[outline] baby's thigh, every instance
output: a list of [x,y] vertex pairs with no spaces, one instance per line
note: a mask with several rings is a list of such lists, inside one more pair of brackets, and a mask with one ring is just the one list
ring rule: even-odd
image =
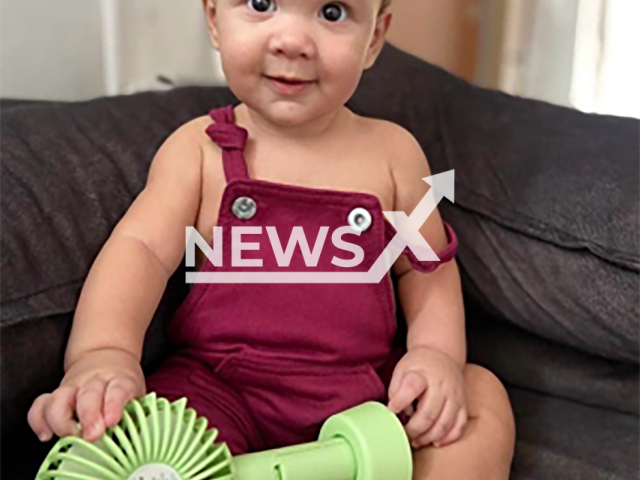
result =
[[435,480],[463,478],[467,480],[508,480],[513,455],[515,440],[515,430],[512,411],[506,390],[497,377],[487,370],[475,365],[466,365],[464,376],[467,396],[468,422],[462,436],[458,441],[440,448],[426,447],[414,452],[414,480]]
[[220,433],[215,443],[225,442],[233,455],[243,454],[253,450],[260,449],[262,442],[259,431],[242,398],[233,390],[214,377],[211,371],[203,364],[193,359],[177,355],[170,358],[152,375],[146,379],[147,391],[172,402],[187,397],[187,408],[193,408],[199,417],[205,417],[208,422],[208,428],[216,428]]

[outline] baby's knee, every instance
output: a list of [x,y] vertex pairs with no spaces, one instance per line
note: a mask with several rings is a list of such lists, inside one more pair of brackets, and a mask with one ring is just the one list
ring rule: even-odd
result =
[[478,365],[468,364],[465,368],[464,374],[467,393],[468,412],[470,418],[476,418],[484,423],[489,424],[495,429],[499,429],[502,438],[512,444],[515,440],[515,422],[511,405],[508,394],[503,384],[492,372]]

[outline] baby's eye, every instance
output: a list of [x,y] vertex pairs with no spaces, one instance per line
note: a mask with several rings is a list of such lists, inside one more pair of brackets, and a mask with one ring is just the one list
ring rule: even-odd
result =
[[347,10],[345,6],[339,3],[335,2],[327,4],[322,8],[321,12],[321,16],[326,20],[332,22],[344,21],[347,17]]
[[252,9],[258,12],[263,13],[271,11],[275,11],[275,2],[272,0],[248,0],[247,5]]

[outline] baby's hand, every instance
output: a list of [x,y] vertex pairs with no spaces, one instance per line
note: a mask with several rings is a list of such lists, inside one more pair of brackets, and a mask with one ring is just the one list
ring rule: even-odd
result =
[[[104,433],[106,428],[118,423],[125,405],[132,399],[145,394],[145,380],[140,364],[132,355],[117,349],[104,349],[87,353],[71,365],[60,385],[54,392],[41,395],[34,402],[28,414],[28,422],[41,441],[49,441],[55,433],[59,437],[82,434],[85,440],[92,442],[100,438]],[[81,427],[79,431],[76,418],[79,420]]]
[[467,414],[463,375],[460,367],[449,356],[432,349],[422,347],[410,350],[396,366],[389,389],[389,408],[395,413],[411,410],[415,400],[417,400],[417,408],[405,428],[413,447],[417,448],[433,444],[436,448],[455,442],[461,437],[467,421]]

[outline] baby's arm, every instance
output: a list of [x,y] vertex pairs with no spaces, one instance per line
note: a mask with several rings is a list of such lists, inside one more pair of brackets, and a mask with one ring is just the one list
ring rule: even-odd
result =
[[108,348],[120,349],[140,361],[144,336],[169,279],[178,266],[184,254],[185,228],[194,225],[199,207],[201,187],[201,154],[194,125],[186,124],[171,135],[158,151],[151,165],[146,186],[117,225],[93,264],[79,298],[65,359],[66,369],[88,352]]
[[[407,354],[398,364],[389,388],[390,408],[398,412],[404,410],[418,400],[417,409],[407,426],[407,431],[415,447],[431,444],[443,445],[456,440],[460,435],[466,421],[466,413],[462,372],[466,362],[465,320],[460,277],[456,261],[441,263],[436,270],[427,274],[414,270],[406,256],[401,256],[394,265],[394,271],[398,277],[398,295],[408,326],[407,345]],[[421,179],[431,175],[427,161],[417,141],[406,131],[399,128],[393,143],[394,158],[392,172],[395,186],[394,209],[410,215],[431,186]],[[448,242],[442,220],[436,208],[419,231],[436,253],[443,250]]]
[[[459,272],[455,261],[443,263],[432,273],[424,274],[412,268],[410,262],[405,256],[401,256],[394,265],[394,271],[398,278],[398,292],[401,305],[406,318],[408,329],[407,348],[428,347],[439,351],[447,355],[462,367],[466,361],[466,349],[463,301]],[[396,142],[398,147],[392,172],[395,186],[394,209],[410,215],[431,187],[422,179],[432,175],[426,158],[418,142],[407,132],[402,130]],[[420,232],[430,246],[436,253],[440,252],[446,247],[448,242],[442,219],[436,208],[421,227]]]
[[105,427],[118,423],[124,403],[145,392],[145,386],[140,361],[145,334],[171,274],[176,270],[184,253],[185,227],[195,225],[201,194],[201,152],[198,140],[199,131],[195,121],[182,126],[161,146],[152,162],[146,185],[114,230],[92,265],[79,299],[65,356],[65,377],[55,393],[38,396],[29,413],[29,424],[42,440],[48,440],[55,432],[59,437],[76,433],[74,415],[80,420],[84,437],[91,441],[100,437]]

